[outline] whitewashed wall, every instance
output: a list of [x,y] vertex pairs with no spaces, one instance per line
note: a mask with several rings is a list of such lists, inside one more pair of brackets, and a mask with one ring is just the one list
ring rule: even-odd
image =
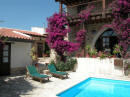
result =
[[96,74],[94,75],[100,74],[117,75],[122,76],[123,74],[123,69],[120,67],[115,67],[114,64],[114,59],[112,58],[108,59],[110,58],[103,59],[97,58],[77,58],[78,64],[76,72],[84,74]]
[[11,44],[11,68],[24,67],[27,65],[31,64],[32,62],[30,55],[31,45],[31,43],[19,42],[15,42]]
[[39,27],[31,27],[31,31],[36,32],[42,34],[47,34],[45,28]]

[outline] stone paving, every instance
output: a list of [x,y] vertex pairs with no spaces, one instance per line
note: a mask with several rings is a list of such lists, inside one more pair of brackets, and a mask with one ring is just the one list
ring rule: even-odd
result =
[[46,81],[46,82],[41,83],[38,81],[33,80],[29,78],[27,78],[26,80],[25,75],[19,75],[4,77],[0,77],[0,97],[56,97],[56,93],[57,94],[69,88],[83,80],[87,79],[89,77],[107,78],[111,79],[122,80],[130,81],[130,78],[128,77],[117,76],[107,75],[93,75],[95,76],[88,74],[90,75],[86,74],[82,74],[74,72],[70,72],[69,74],[69,78],[68,79],[64,79],[62,80],[58,78],[51,77],[49,82]]

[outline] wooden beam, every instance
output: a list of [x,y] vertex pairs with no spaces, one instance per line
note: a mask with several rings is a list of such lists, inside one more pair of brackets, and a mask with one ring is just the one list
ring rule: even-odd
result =
[[93,1],[85,2],[85,1],[81,3],[77,2],[78,3],[73,3],[72,5],[72,3],[67,5],[68,8],[75,7],[81,5],[89,4],[97,2],[101,2],[103,0],[95,0]]
[[106,10],[105,5],[105,0],[102,0],[102,10],[103,8],[102,15],[104,19],[105,17],[105,8]]
[[104,13],[106,8],[105,4],[105,0],[102,0],[102,7]]
[[59,10],[61,14],[62,12],[63,7],[61,2],[60,1]]

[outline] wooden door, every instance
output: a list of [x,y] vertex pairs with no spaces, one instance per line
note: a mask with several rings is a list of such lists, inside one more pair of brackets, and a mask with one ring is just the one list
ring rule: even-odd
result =
[[0,75],[9,75],[10,73],[10,65],[11,61],[10,63],[11,49],[11,44],[9,43],[5,43],[3,47],[1,45],[0,50]]

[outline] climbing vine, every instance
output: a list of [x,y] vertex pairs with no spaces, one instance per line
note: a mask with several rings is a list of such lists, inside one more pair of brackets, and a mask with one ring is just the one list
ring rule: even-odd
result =
[[115,0],[110,6],[112,9],[112,13],[114,17],[114,19],[111,25],[110,25],[116,32],[118,36],[119,40],[119,44],[122,48],[122,57],[126,57],[127,55],[127,51],[128,47],[130,44],[130,18],[128,17],[128,13],[130,13],[130,1],[128,0]]

